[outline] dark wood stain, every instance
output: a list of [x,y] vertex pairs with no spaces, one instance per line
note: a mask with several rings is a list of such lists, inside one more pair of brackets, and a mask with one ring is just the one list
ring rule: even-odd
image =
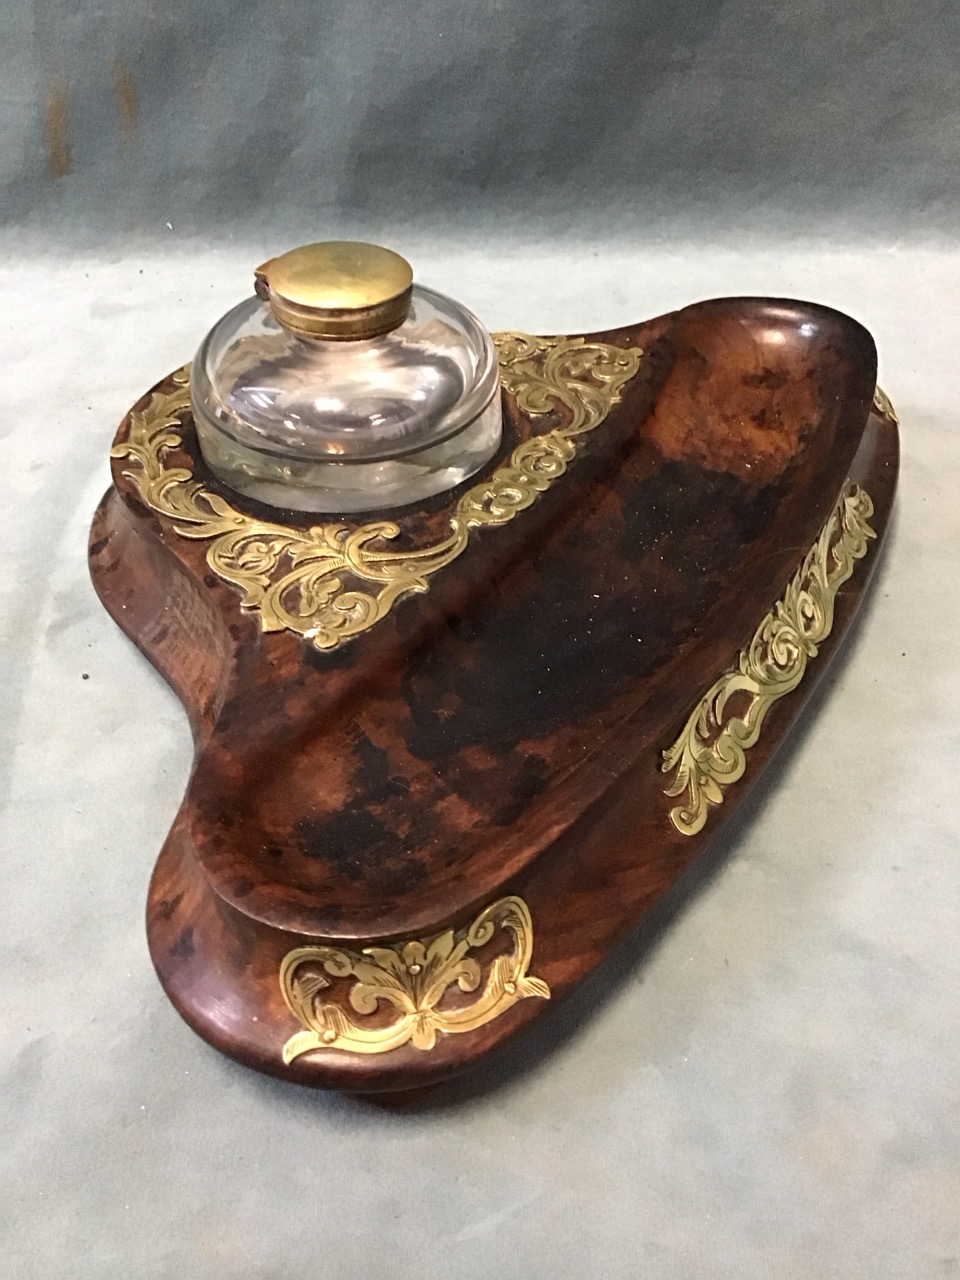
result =
[[169,949],[169,955],[178,959],[188,959],[194,954],[193,935],[194,930],[192,925],[188,925],[181,930],[175,942]]
[[162,919],[169,920],[175,913],[183,898],[183,893],[179,893],[174,897],[170,899],[163,899],[156,903],[156,910]]

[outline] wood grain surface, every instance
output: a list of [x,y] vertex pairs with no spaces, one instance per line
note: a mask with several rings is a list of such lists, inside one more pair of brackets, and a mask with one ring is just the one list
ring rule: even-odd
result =
[[[637,326],[594,336],[608,343],[645,349],[640,370],[602,426],[587,436],[567,475],[509,526],[479,533],[461,558],[364,635],[322,654],[291,633],[264,634],[233,588],[209,571],[204,545],[178,536],[170,521],[145,508],[121,461],[93,523],[89,556],[94,583],[107,610],[175,689],[191,719],[196,745],[194,773],[149,887],[148,930],[151,953],[165,991],[188,1023],[214,1045],[253,1067],[300,1082],[357,1091],[410,1090],[440,1080],[477,1061],[577,986],[703,850],[737,806],[789,729],[853,617],[877,556],[896,485],[898,442],[894,423],[871,413],[877,358],[870,335],[849,317],[809,304],[761,298],[706,302]],[[552,1000],[528,999],[469,1034],[442,1036],[427,1053],[410,1044],[377,1056],[327,1048],[283,1064],[281,1047],[298,1026],[281,995],[277,973],[289,949],[319,941],[354,949],[391,940],[422,939],[468,923],[480,908],[504,894],[520,894],[531,910],[535,938],[532,971],[550,984]],[[673,827],[660,760],[698,699],[734,659],[818,535],[848,478],[871,494],[877,539],[838,596],[834,630],[797,691],[772,707],[746,771],[696,836],[684,836]],[[456,493],[389,514],[412,544],[440,530]],[[551,418],[530,421],[505,394],[506,434],[497,463],[520,439],[551,426]],[[217,489],[197,452],[187,413],[182,445],[198,478]]]

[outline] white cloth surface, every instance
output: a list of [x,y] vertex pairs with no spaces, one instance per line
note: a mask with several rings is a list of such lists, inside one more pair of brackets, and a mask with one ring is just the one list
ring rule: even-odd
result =
[[554,1011],[480,1080],[418,1112],[401,1113],[268,1080],[215,1053],[183,1025],[159,989],[146,950],[142,917],[148,877],[187,780],[192,752],[186,721],[174,696],[98,605],[86,573],[86,529],[108,479],[107,453],[117,421],[144,389],[187,358],[216,316],[250,290],[252,269],[275,244],[177,245],[137,257],[27,258],[1,268],[3,496],[0,502],[0,644],[0,1276],[249,1278],[540,1277],[928,1280],[960,1275],[960,439],[960,254],[933,247],[751,244],[736,248],[501,244],[470,247],[405,240],[420,280],[457,296],[494,328],[574,333],[642,319],[704,297],[738,292],[802,297],[840,307],[866,324],[879,344],[881,381],[902,417],[902,481],[885,557],[859,624],[794,737],[709,860],[567,1006]]

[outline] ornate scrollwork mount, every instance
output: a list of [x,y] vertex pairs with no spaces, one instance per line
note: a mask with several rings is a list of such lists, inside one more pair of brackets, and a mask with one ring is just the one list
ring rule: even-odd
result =
[[873,502],[863,488],[848,485],[815,544],[811,547],[780,600],[759,624],[750,643],[740,651],[734,668],[720,676],[696,704],[675,743],[663,752],[662,772],[675,774],[665,793],[669,797],[685,796],[683,802],[671,810],[670,819],[683,835],[694,835],[704,827],[711,807],[723,803],[724,788],[739,780],[746,771],[746,752],[758,742],[766,714],[772,705],[798,687],[809,663],[833,628],[835,598],[841,585],[851,577],[857,561],[866,554],[868,541],[876,535],[868,523],[873,513]]
[[258,613],[264,632],[290,630],[324,651],[376,625],[405,594],[427,592],[432,577],[463,554],[475,529],[508,524],[562,476],[577,453],[577,438],[601,425],[638,369],[642,351],[573,337],[539,338],[511,332],[495,336],[504,387],[515,396],[521,410],[534,417],[565,409],[566,424],[520,442],[505,463],[459,498],[449,517],[449,532],[431,545],[397,548],[401,527],[389,519],[358,525],[335,522],[300,528],[254,518],[196,480],[189,466],[170,467],[166,454],[181,445],[181,418],[190,408],[189,369],[186,365],[173,376],[173,390],[154,392],[145,409],[131,413],[127,434],[114,445],[110,456],[133,463],[124,474],[135,483],[145,504],[171,521],[178,536],[211,542],[206,558],[211,570],[242,592],[241,608]]
[[[363,1054],[386,1053],[409,1042],[423,1052],[434,1048],[438,1035],[468,1032],[486,1024],[526,997],[550,998],[548,984],[528,973],[533,947],[533,930],[529,909],[520,897],[505,897],[485,909],[463,932],[448,930],[431,939],[368,947],[359,952],[331,946],[311,946],[294,949],[282,960],[279,983],[286,1004],[303,1028],[286,1041],[282,1054],[285,1065],[306,1052],[335,1048]],[[471,952],[483,949],[500,929],[514,935],[510,953],[497,955],[490,965],[482,991],[476,999],[464,1004],[443,1003],[451,986],[466,994],[478,991],[482,977],[481,963]],[[351,1017],[342,1004],[326,998],[331,978],[353,980],[348,999],[351,1010],[362,1016],[375,1015],[384,1006],[397,1016],[380,1025],[365,1025]]]

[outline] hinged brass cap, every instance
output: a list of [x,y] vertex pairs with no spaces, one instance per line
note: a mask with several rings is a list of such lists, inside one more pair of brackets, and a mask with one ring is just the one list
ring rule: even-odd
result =
[[413,276],[411,267],[403,257],[385,248],[361,242],[331,241],[303,246],[269,260],[255,271],[257,295],[268,300],[275,316],[282,325],[303,336],[337,340],[375,338],[402,324],[409,310]]

